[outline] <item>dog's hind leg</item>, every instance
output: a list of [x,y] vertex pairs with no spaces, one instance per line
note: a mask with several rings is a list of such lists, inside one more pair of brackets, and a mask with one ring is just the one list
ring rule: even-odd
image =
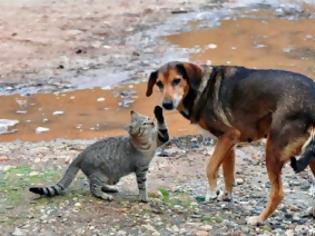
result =
[[281,170],[285,162],[286,162],[294,155],[296,155],[300,152],[303,145],[307,139],[305,132],[306,125],[303,119],[301,120],[298,119],[284,122],[284,119],[275,119],[267,141],[266,150],[266,164],[269,180],[271,184],[271,189],[270,193],[269,200],[266,207],[259,216],[249,217],[247,221],[249,225],[250,224],[255,225],[261,223],[269,217],[274,211],[283,199],[284,195],[282,183],[281,178]]
[[266,164],[269,180],[271,184],[271,190],[269,198],[269,200],[266,207],[259,216],[253,216],[248,218],[247,221],[248,224],[255,225],[259,223],[261,223],[266,219],[267,219],[270,214],[272,214],[282,200],[284,195],[283,193],[283,189],[281,177],[281,170],[283,166],[284,163],[279,159],[280,152],[276,151],[276,147],[273,146],[272,142],[273,141],[269,138],[267,142],[266,153]]
[[[209,186],[210,188],[207,193],[206,197],[206,201],[209,201],[211,199],[216,199],[217,197],[216,190],[217,192],[217,176],[218,170],[220,166],[226,157],[230,157],[228,155],[233,147],[239,140],[240,135],[239,131],[235,130],[231,131],[226,133],[218,139],[214,152],[210,159],[208,163],[207,170],[207,174]],[[225,168],[227,169],[227,165]]]

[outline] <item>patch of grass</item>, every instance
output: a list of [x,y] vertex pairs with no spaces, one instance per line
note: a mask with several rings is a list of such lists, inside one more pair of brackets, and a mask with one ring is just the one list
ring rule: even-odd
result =
[[41,172],[36,175],[30,176],[30,173],[34,170],[29,166],[22,165],[24,166],[18,166],[10,169],[5,172],[5,174],[0,176],[0,207],[4,208],[5,207],[16,206],[22,202],[25,197],[25,191],[32,185],[50,181],[52,182],[60,176],[59,172],[52,170],[48,170]]
[[168,189],[164,188],[159,188],[159,191],[161,195],[162,199],[163,202],[165,203],[169,203],[170,201],[170,194]]
[[206,215],[202,217],[201,221],[204,223],[209,224],[213,224],[222,223],[224,219],[220,216],[215,215],[215,216]]

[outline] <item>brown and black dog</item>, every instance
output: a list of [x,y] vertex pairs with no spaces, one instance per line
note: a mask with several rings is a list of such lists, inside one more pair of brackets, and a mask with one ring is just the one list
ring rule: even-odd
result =
[[[267,138],[266,151],[266,164],[271,187],[270,197],[266,207],[259,216],[253,216],[248,218],[247,222],[254,225],[263,222],[277,207],[283,198],[283,190],[281,178],[281,170],[284,164],[292,157],[300,153],[310,145],[315,145],[311,140],[315,136],[315,83],[307,77],[296,73],[280,70],[272,70],[252,69],[234,66],[199,66],[191,63],[181,62],[170,62],[151,73],[147,87],[146,95],[151,96],[155,84],[159,88],[163,98],[162,104],[165,109],[176,109],[186,118],[216,136],[218,140],[214,151],[207,166],[207,174],[210,190],[206,198],[216,198],[217,178],[218,169],[222,163],[225,185],[225,190],[223,197],[230,197],[234,180],[234,172],[235,160],[234,147],[239,142],[249,142],[263,138]],[[315,176],[315,160],[308,165]]]

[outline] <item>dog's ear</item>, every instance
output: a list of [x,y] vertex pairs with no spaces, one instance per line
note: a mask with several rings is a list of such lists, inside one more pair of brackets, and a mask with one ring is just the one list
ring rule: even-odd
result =
[[154,85],[155,85],[158,75],[158,71],[155,71],[151,73],[147,84],[146,96],[148,97],[152,95]]
[[190,63],[181,63],[176,65],[176,68],[179,74],[180,73],[183,77],[183,78],[187,80],[191,88],[196,89],[199,87],[203,74],[202,68],[197,65]]

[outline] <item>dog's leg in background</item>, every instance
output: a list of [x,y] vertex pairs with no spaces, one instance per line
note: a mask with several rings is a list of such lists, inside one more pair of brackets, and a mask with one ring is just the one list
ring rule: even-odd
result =
[[211,199],[216,199],[217,197],[217,176],[218,170],[220,166],[225,158],[231,156],[229,155],[228,155],[233,147],[239,140],[240,135],[239,131],[234,130],[232,131],[227,133],[220,137],[217,142],[213,155],[210,158],[207,168],[207,175],[210,189],[208,189],[206,197],[206,201],[209,201]]
[[[314,206],[311,207],[307,209],[307,214],[309,215],[313,215],[311,216],[315,217],[315,199],[314,201]],[[309,166],[314,176],[314,178],[313,178],[315,182],[315,163],[314,161],[310,163]],[[315,189],[315,185],[313,182],[313,187],[312,185],[313,191],[311,191],[313,196],[313,198],[315,198],[315,194],[314,187]]]
[[235,152],[233,147],[224,159],[222,164],[223,168],[223,172],[225,185],[225,189],[219,197],[218,195],[218,199],[228,201],[232,199],[232,192],[233,186],[235,179],[234,175],[235,167]]
[[281,177],[281,170],[284,164],[280,158],[280,153],[275,146],[274,147],[270,138],[267,140],[266,155],[266,164],[269,180],[271,184],[271,189],[269,199],[266,207],[259,216],[252,216],[247,219],[247,223],[251,225],[256,225],[259,223],[261,223],[268,218],[268,216],[272,214],[282,200],[284,195]]

